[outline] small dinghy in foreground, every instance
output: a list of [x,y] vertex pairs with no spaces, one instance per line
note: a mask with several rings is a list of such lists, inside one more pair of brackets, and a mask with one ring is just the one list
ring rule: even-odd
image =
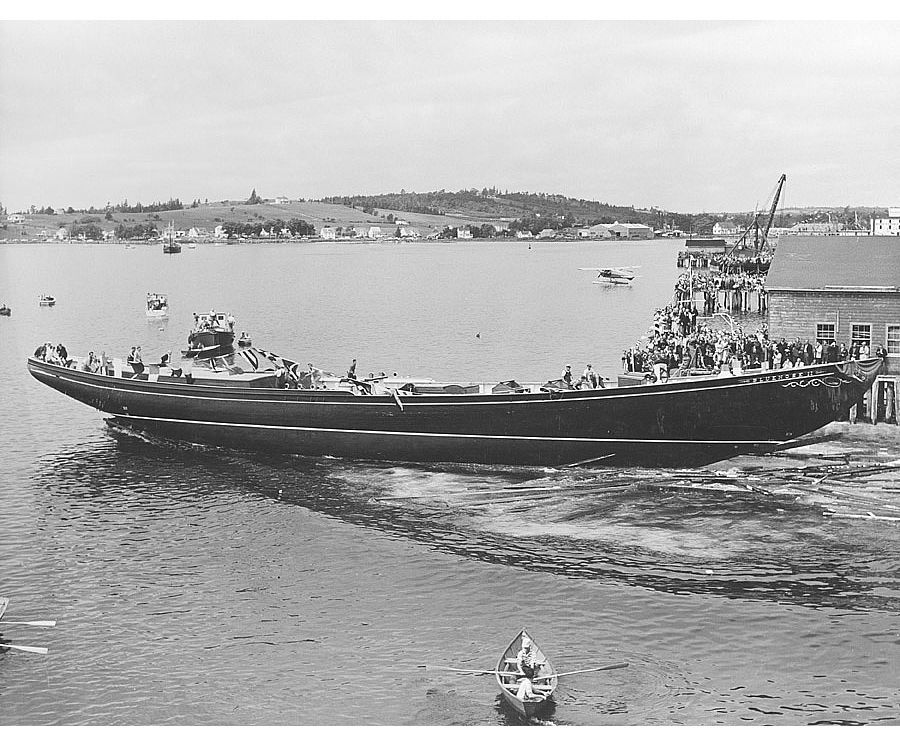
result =
[[[524,627],[513,639],[498,661],[495,672],[495,677],[503,698],[520,714],[527,718],[537,715],[547,706],[558,684],[557,672]],[[531,646],[530,658],[534,663],[535,673],[532,686],[534,697],[519,696],[520,682],[524,678],[518,669],[517,658],[526,640]]]

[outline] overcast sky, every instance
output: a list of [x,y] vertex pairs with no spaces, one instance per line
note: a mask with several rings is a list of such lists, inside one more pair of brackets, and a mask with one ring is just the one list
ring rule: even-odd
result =
[[787,173],[787,205],[900,205],[900,22],[515,22],[319,22],[22,22],[0,21],[0,201],[10,210],[42,205],[86,207],[107,202],[245,198],[254,186],[263,197],[295,197],[481,187],[556,193],[617,204],[685,211],[748,211],[767,200],[780,173]]

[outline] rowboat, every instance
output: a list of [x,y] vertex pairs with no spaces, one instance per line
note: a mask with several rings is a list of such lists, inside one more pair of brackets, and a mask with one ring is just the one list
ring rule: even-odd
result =
[[[513,639],[498,661],[495,671],[496,681],[504,700],[521,715],[527,718],[537,715],[547,706],[558,684],[557,672],[527,630],[523,628]],[[530,640],[536,665],[536,673],[533,683],[534,697],[520,699],[517,694],[521,678],[516,661],[525,639]]]

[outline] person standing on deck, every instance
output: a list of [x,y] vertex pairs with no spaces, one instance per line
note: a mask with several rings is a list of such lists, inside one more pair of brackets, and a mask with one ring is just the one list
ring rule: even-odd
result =
[[351,365],[346,374],[346,378],[351,379],[356,379],[356,372],[357,360],[354,358],[352,361]]
[[561,377],[564,382],[570,387],[572,386],[572,373],[570,365],[566,365]]
[[[320,386],[322,375],[323,375],[322,370],[315,367],[312,363],[308,363],[310,383],[312,389],[318,389]],[[350,378],[349,374],[347,377]],[[354,364],[355,366],[355,359]]]

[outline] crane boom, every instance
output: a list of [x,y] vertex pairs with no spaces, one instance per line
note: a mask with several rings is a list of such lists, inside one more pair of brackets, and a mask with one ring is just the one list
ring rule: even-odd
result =
[[786,180],[786,175],[782,174],[779,179],[776,190],[763,235],[763,239],[762,243],[765,244],[767,240],[768,234],[772,226],[777,206],[783,186]]

